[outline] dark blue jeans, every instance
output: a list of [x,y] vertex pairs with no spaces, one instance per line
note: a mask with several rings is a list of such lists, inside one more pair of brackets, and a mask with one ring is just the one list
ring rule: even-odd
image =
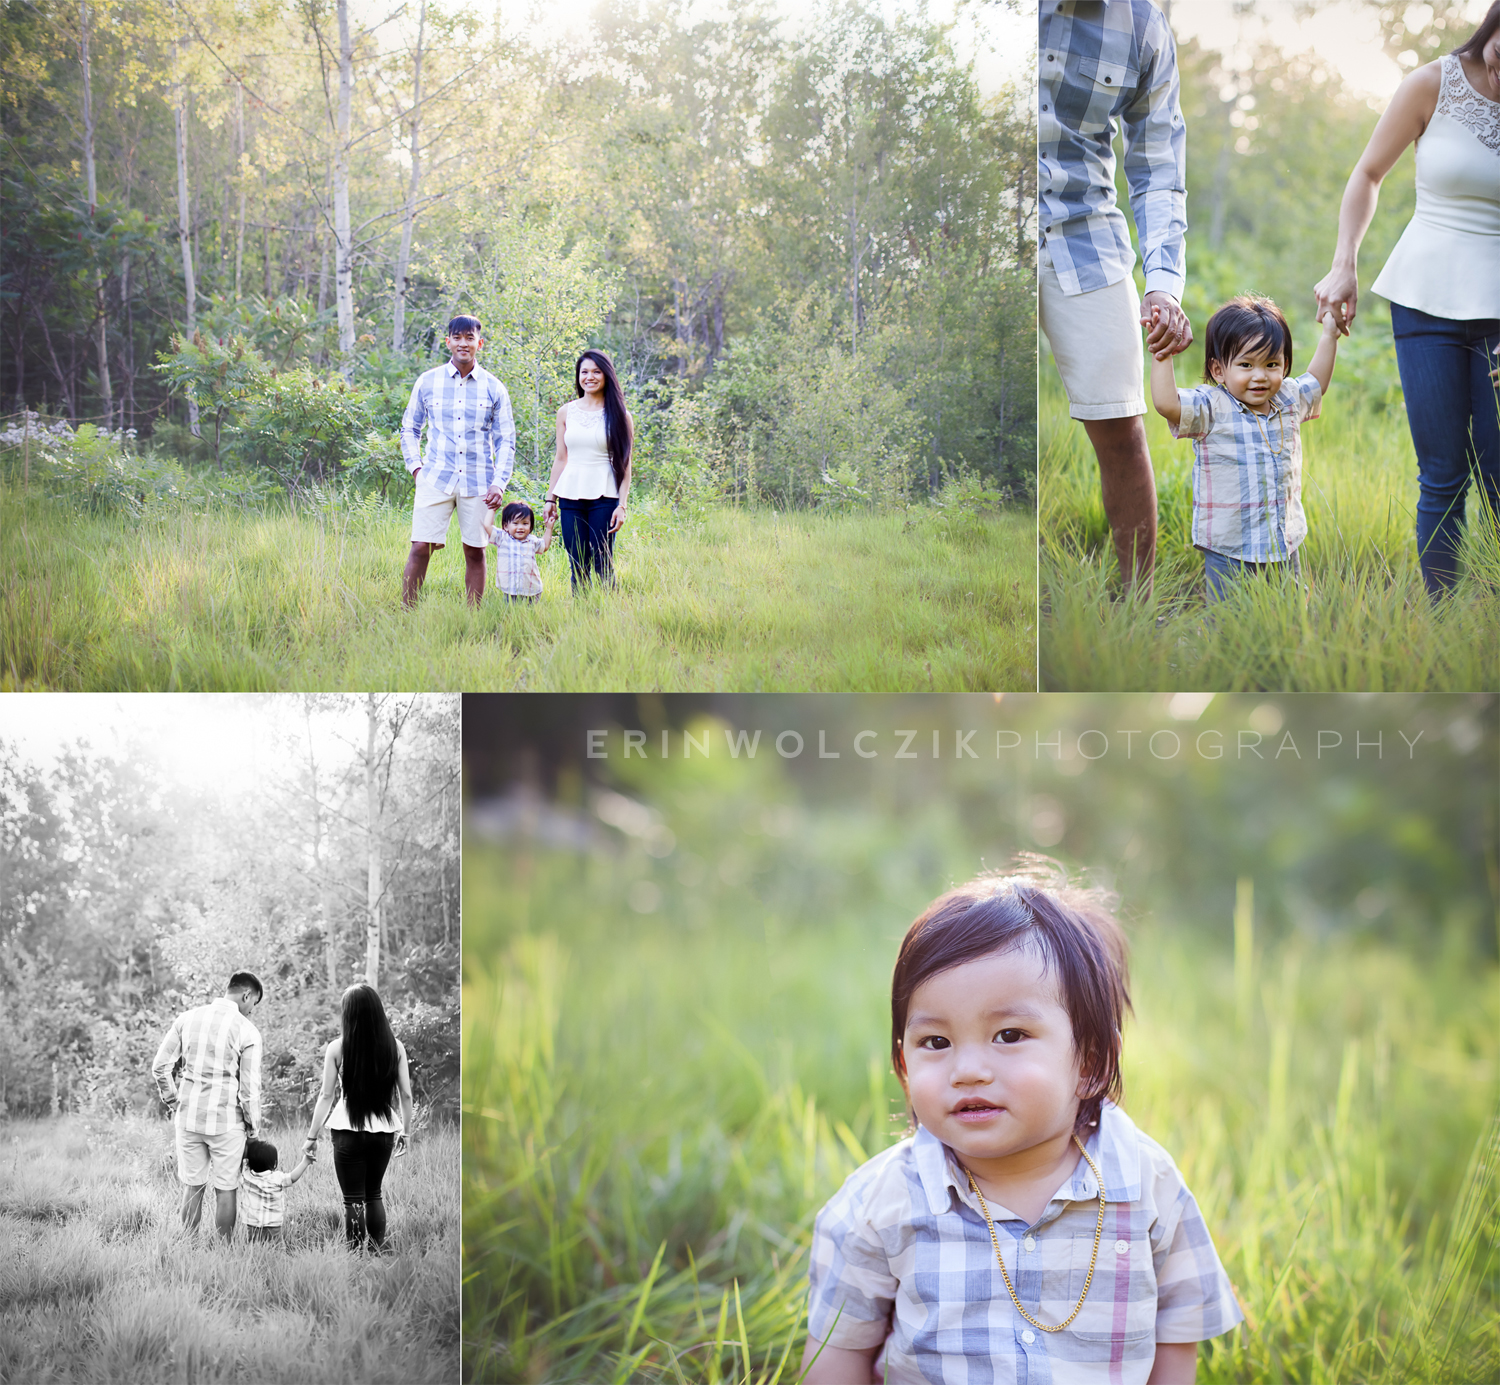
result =
[[617,497],[602,497],[590,499],[572,499],[559,497],[563,543],[570,562],[572,584],[575,589],[590,578],[591,572],[607,584],[612,584],[614,579],[612,556],[614,536],[609,530],[609,523],[619,503]]
[[368,1233],[371,1249],[378,1251],[385,1240],[386,1216],[382,1196],[382,1181],[393,1152],[396,1135],[386,1132],[335,1130],[331,1132],[334,1170],[344,1198],[346,1241],[351,1249],[360,1249]]
[[1293,552],[1287,561],[1271,563],[1255,563],[1237,559],[1202,548],[1205,560],[1207,587],[1207,601],[1211,604],[1224,599],[1228,593],[1229,584],[1243,574],[1277,571],[1291,576],[1294,581],[1300,580],[1300,562],[1298,553]]
[[1391,312],[1396,351],[1412,438],[1419,465],[1420,493],[1417,510],[1417,545],[1424,581],[1431,596],[1442,596],[1457,578],[1457,551],[1464,521],[1466,492],[1475,475],[1492,514],[1500,512],[1500,395],[1490,377],[1500,339],[1500,319],[1449,320],[1393,303]]

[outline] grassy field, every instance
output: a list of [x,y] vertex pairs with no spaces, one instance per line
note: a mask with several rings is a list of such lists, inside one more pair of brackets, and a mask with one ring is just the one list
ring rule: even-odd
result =
[[159,511],[158,519],[88,518],[13,488],[0,491],[0,690],[279,690],[283,689],[873,691],[1031,690],[1035,688],[1035,525],[1031,513],[948,516],[934,509],[840,515],[712,510],[690,521],[642,501],[617,545],[619,589],[573,598],[560,542],[542,559],[545,593],[536,607],[507,606],[491,589],[477,614],[465,607],[458,537],[433,560],[423,600],[411,614],[399,606],[399,582],[411,531],[406,513],[380,508],[297,514]]
[[[0,1382],[11,1385],[108,1380],[113,1385],[230,1385],[371,1385],[453,1381],[458,1371],[458,1132],[438,1130],[418,1139],[385,1180],[391,1253],[379,1258],[350,1256],[343,1244],[341,1200],[326,1139],[318,1162],[287,1194],[288,1249],[245,1242],[243,1229],[228,1249],[212,1235],[212,1194],[196,1241],[184,1240],[176,1214],[181,1196],[166,1122],[64,1119],[0,1122]],[[286,1157],[298,1145],[297,1131],[281,1130],[270,1135]]]
[[[899,845],[880,854],[881,891],[810,892],[776,879],[750,890],[678,868],[698,885],[669,889],[648,916],[626,907],[622,863],[542,851],[471,848],[465,860],[464,1378],[482,1382],[792,1382],[805,1334],[805,1272],[812,1216],[849,1171],[900,1133],[905,1118],[887,1057],[889,968],[904,925],[958,866],[938,859],[915,871]],[[1137,1016],[1125,1033],[1126,1109],[1173,1153],[1200,1202],[1249,1323],[1200,1350],[1199,1382],[1474,1382],[1500,1380],[1500,1132],[1496,1114],[1498,979],[1494,967],[1437,944],[1422,957],[1335,942],[1215,944],[1166,921],[1135,930],[1133,972]],[[860,849],[846,825],[812,823],[797,838],[818,837],[831,863]]]
[[[1082,428],[1068,419],[1066,399],[1049,357],[1044,356],[1041,381],[1039,484],[1043,620],[1040,643],[1041,686],[1053,690],[1468,691],[1500,688],[1500,529],[1479,523],[1478,502],[1470,489],[1465,555],[1467,572],[1451,599],[1434,609],[1422,585],[1415,545],[1416,465],[1400,400],[1340,388],[1337,374],[1322,417],[1304,427],[1304,501],[1310,531],[1301,551],[1305,592],[1286,582],[1242,581],[1211,616],[1205,614],[1203,556],[1190,546],[1192,445],[1173,440],[1159,415],[1148,413],[1147,429],[1157,480],[1160,537],[1154,603],[1119,602],[1117,570],[1100,497],[1097,463]],[[1182,365],[1177,378],[1185,385],[1191,372]]]

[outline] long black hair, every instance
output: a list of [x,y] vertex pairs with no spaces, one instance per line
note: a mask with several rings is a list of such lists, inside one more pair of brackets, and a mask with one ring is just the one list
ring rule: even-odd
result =
[[345,1108],[355,1130],[364,1130],[367,1119],[391,1115],[394,1110],[399,1068],[399,1054],[396,1040],[377,991],[367,984],[359,983],[345,991],[341,1005],[342,1060],[341,1079]]
[[1483,49],[1500,28],[1500,0],[1495,0],[1488,12],[1475,31],[1466,42],[1452,51],[1457,55],[1466,56],[1480,61]]
[[582,353],[575,364],[575,387],[578,398],[585,395],[580,379],[581,366],[585,360],[592,360],[604,374],[604,406],[606,438],[612,469],[617,487],[623,484],[631,453],[631,443],[624,397],[614,366],[608,355],[598,349],[588,349]]

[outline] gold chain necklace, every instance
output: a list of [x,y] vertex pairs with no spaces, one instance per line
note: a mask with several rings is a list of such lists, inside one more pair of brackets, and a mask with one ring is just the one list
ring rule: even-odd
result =
[[1090,1287],[1100,1247],[1105,1215],[1105,1190],[1099,1169],[1075,1134],[1073,1139],[1095,1176],[1099,1191],[1099,1209],[1092,1255],[1088,1272],[1080,1299],[1066,1319],[1055,1326],[1045,1325],[1030,1315],[1022,1305],[1012,1285],[1005,1267],[993,1221],[984,1198],[972,1173],[965,1168],[970,1187],[979,1200],[1004,1282],[1017,1311],[1032,1325],[1043,1332],[1058,1332],[1069,1326],[1080,1312]]

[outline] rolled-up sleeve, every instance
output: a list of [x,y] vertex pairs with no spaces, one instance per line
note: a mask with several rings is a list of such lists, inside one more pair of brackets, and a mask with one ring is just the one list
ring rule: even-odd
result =
[[858,1350],[881,1344],[887,1337],[898,1284],[883,1247],[846,1187],[823,1208],[816,1219],[810,1266],[809,1331],[812,1338],[836,1348]]
[[177,1100],[177,1094],[171,1080],[172,1069],[182,1053],[182,1047],[180,1027],[181,1023],[179,1018],[173,1022],[160,1044],[153,1061],[152,1072],[160,1098],[165,1103],[172,1106]]
[[427,409],[423,393],[423,381],[419,378],[413,389],[403,417],[401,432],[401,446],[404,464],[409,472],[414,473],[422,465],[421,448],[421,432],[426,421]]
[[1164,17],[1157,12],[1144,37],[1150,60],[1143,63],[1135,99],[1121,113],[1125,139],[1124,167],[1139,244],[1147,292],[1164,291],[1180,301],[1185,284],[1186,185],[1186,131],[1180,105],[1180,89],[1174,40]]
[[260,1130],[261,1043],[258,1036],[243,1044],[240,1051],[238,1068],[239,1106],[249,1130]]

